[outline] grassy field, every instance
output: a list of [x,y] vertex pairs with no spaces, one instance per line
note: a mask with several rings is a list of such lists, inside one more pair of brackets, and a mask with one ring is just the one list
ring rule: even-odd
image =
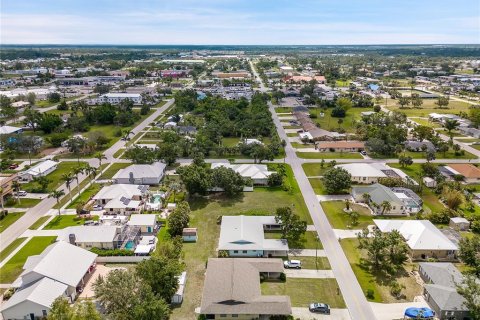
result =
[[19,202],[16,201],[16,199],[13,199],[5,203],[5,207],[12,208],[30,208],[35,206],[42,201],[41,199],[25,198],[19,197]]
[[73,199],[72,203],[67,206],[67,209],[77,208],[76,207],[79,203],[83,203],[84,204],[93,196],[100,190],[101,186],[100,184],[93,183],[74,200]]
[[305,144],[296,142],[292,142],[291,144],[293,148],[301,149],[304,148],[314,148],[314,145],[310,144]]
[[[293,208],[294,212],[311,224],[311,219],[295,180],[293,178],[291,168],[287,165],[288,181],[292,187],[289,193],[278,188],[274,189],[266,188],[255,188],[255,192],[245,192],[236,197],[230,198],[220,194],[213,194],[206,198],[190,197],[189,203],[192,210],[190,217],[190,226],[198,228],[199,238],[196,243],[184,243],[183,247],[186,269],[190,279],[187,283],[185,295],[189,299],[185,299],[181,307],[173,310],[172,319],[195,319],[194,310],[200,304],[206,263],[209,257],[217,257],[215,250],[218,244],[218,239],[221,227],[216,223],[219,216],[226,215],[257,215],[274,214],[275,208],[289,206]],[[309,242],[311,237],[307,235]]]
[[325,188],[321,179],[322,178],[310,178],[308,179],[316,195],[324,195],[328,194]]
[[430,127],[434,128],[438,128],[442,127],[439,123],[435,122],[432,122],[427,119],[422,118],[418,118],[414,117],[410,119],[417,123],[421,125]]
[[0,253],[0,261],[2,261],[10,254],[21,244],[28,238],[17,238],[9,245],[3,250]]
[[0,270],[0,283],[11,283],[22,273],[23,269],[22,269],[25,262],[29,256],[36,255],[40,254],[44,249],[55,241],[56,237],[33,237],[30,241],[13,256]]
[[343,81],[345,80],[336,80],[335,83],[337,87],[349,87],[349,85],[351,81],[349,80]]
[[358,224],[359,225],[351,226],[351,222],[347,214],[343,210],[345,207],[345,203],[342,201],[326,201],[320,203],[333,229],[363,229],[369,225],[373,224],[373,217],[370,212],[370,210],[364,207],[357,204],[351,204],[351,209],[359,213]]
[[26,213],[24,212],[10,212],[4,219],[0,220],[0,233],[4,231],[11,225],[15,222]]
[[[295,249],[299,248],[306,249],[322,249],[323,247],[320,241],[318,239],[317,241],[317,236],[316,232],[311,231],[307,231],[299,240],[297,243],[293,243],[290,241],[289,243],[289,247]],[[279,239],[281,238],[281,234],[277,232],[272,232],[270,233],[264,233],[265,239]]]
[[302,166],[306,175],[309,176],[321,176],[331,168],[328,164],[328,163],[329,162],[325,163],[324,167],[322,168],[320,164],[316,163],[306,163],[302,164]]
[[386,107],[390,110],[397,111],[404,113],[409,117],[427,117],[431,113],[452,113],[457,114],[461,111],[468,112],[468,109],[471,104],[464,102],[460,101],[450,100],[450,102],[447,109],[439,109],[435,103],[436,99],[423,99],[423,105],[419,108],[411,108],[401,109],[396,100],[388,99]]
[[361,263],[361,258],[365,258],[362,251],[357,248],[358,244],[358,239],[343,239],[340,242],[345,253],[364,293],[369,289],[373,290],[374,294],[374,298],[368,300],[376,302],[391,303],[412,301],[415,296],[421,295],[422,291],[422,287],[417,283],[413,277],[408,274],[412,269],[414,265],[408,265],[395,276],[395,280],[404,285],[406,288],[402,290],[402,297],[398,299],[391,295],[389,291],[388,280],[381,276],[371,274]]
[[51,216],[43,216],[41,217],[28,228],[31,230],[36,230],[48,220]]
[[293,107],[275,107],[275,111],[277,114],[280,113],[292,113],[293,109]]
[[111,179],[119,170],[127,167],[131,165],[131,163],[114,163],[101,175],[100,180],[105,179]]
[[331,268],[328,258],[324,257],[304,257],[301,256],[293,258],[293,260],[300,260],[302,264],[302,268],[305,269],[309,269],[316,270],[318,266],[318,270],[330,270]]
[[[43,229],[44,230],[56,230],[61,229],[72,226],[76,226],[83,225],[86,220],[82,218],[78,220],[76,215],[60,215],[62,216],[57,216],[48,223]],[[92,216],[93,220],[97,221],[98,220],[98,216]]]
[[[65,182],[61,178],[63,174],[69,173],[69,172],[73,173],[73,169],[79,166],[78,162],[70,161],[66,161],[58,163],[57,169],[46,176],[51,182],[49,184],[47,188],[47,193],[51,192],[61,186]],[[30,192],[39,187],[36,182],[32,181],[22,185],[22,189],[28,192]],[[80,165],[86,165],[86,162],[80,162]]]
[[[344,118],[337,118],[331,116],[331,109],[324,110],[319,108],[310,111],[310,113],[315,115],[318,117],[311,119],[318,124],[320,128],[330,131],[337,131],[337,129],[341,128],[348,132],[352,133],[356,131],[356,124],[362,119],[361,112],[370,111],[374,110],[371,108],[352,108],[348,110]],[[339,119],[343,120],[341,124],[338,123]],[[324,115],[322,118],[320,115],[322,112]]]
[[[465,150],[463,155],[455,155],[454,151],[450,149],[449,151],[444,153],[442,152],[436,152],[435,156],[437,160],[438,159],[475,159],[478,157],[466,151]],[[417,152],[407,151],[403,153],[406,155],[404,156],[409,156],[413,159],[425,159],[427,155],[423,152]]]
[[337,152],[296,152],[297,156],[304,159],[361,159],[363,158],[360,153],[351,153],[343,152],[345,153]]
[[286,282],[272,282],[266,281],[261,284],[261,290],[263,295],[286,295],[290,297],[292,306],[295,307],[308,307],[309,304],[315,301],[320,301],[328,304],[333,308],[345,308],[345,303],[339,291],[338,285],[335,279],[313,279],[291,278],[287,278]]

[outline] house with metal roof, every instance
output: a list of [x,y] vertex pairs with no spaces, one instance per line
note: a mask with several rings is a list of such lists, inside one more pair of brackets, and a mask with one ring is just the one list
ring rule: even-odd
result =
[[[378,215],[407,215],[419,212],[422,208],[422,203],[421,198],[417,196],[412,190],[404,188],[396,188],[398,189],[389,188],[381,184],[377,183],[369,186],[357,186],[352,188],[352,196],[356,202],[363,202],[367,203],[373,212]],[[390,210],[386,210],[382,205],[385,201],[390,203]],[[367,198],[365,198],[364,194],[368,194]]]
[[425,260],[431,258],[448,261],[457,259],[458,246],[450,240],[437,228],[428,220],[380,220],[374,219],[373,221],[378,229],[383,232],[389,232],[396,230],[401,234],[409,248],[410,254],[412,260]]
[[280,224],[277,223],[274,216],[241,216],[223,216],[222,219],[218,250],[226,251],[230,257],[260,257],[283,256],[287,256],[289,248],[286,239],[265,239],[264,231],[276,231],[280,230]]
[[260,284],[260,276],[267,278],[279,278],[283,270],[283,264],[281,259],[250,259],[228,258],[210,258],[208,261],[200,309],[200,314],[205,315],[207,319],[268,319],[272,316],[291,315],[292,311],[290,297],[278,295],[272,296],[262,295]]
[[46,160],[44,161],[39,163],[35,165],[27,170],[23,172],[19,173],[19,177],[23,180],[25,181],[29,181],[33,180],[33,179],[41,176],[45,176],[54,171],[55,171],[59,163],[51,160]]
[[434,311],[439,319],[467,319],[469,316],[469,310],[464,306],[465,300],[457,291],[457,286],[463,282],[463,276],[455,266],[451,263],[425,262],[419,263],[419,274],[424,282],[424,295],[427,302]]
[[157,227],[157,215],[155,214],[131,214],[130,219],[127,223],[127,225],[136,227],[140,228],[141,233],[144,234],[150,234],[156,231]]
[[35,317],[42,318],[46,316],[50,310],[50,306],[57,297],[64,296],[72,301],[74,301],[78,294],[83,288],[87,280],[91,275],[95,269],[96,264],[95,262],[97,255],[93,253],[63,241],[59,241],[47,247],[41,254],[28,257],[23,267],[24,271],[11,286],[17,289],[11,298],[2,305],[1,311],[4,319],[31,319],[31,313]]
[[126,184],[149,185],[155,185],[159,184],[163,177],[166,169],[166,164],[162,162],[155,162],[151,164],[133,164],[125,168],[120,170],[113,176],[112,180],[117,184]]
[[212,163],[210,168],[214,169],[220,167],[225,167],[229,168],[238,173],[244,178],[250,178],[254,185],[267,185],[269,176],[275,172],[269,171],[267,165],[257,164],[240,164],[218,163]]

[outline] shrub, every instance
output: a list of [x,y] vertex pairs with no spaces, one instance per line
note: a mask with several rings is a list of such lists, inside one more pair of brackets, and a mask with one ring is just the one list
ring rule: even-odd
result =
[[99,256],[132,256],[134,255],[134,251],[123,249],[107,249],[93,248],[89,250]]
[[471,228],[472,232],[476,233],[480,233],[480,220],[476,220],[471,222]]
[[369,299],[373,300],[375,298],[374,291],[373,289],[367,289],[366,293],[366,297]]
[[9,288],[8,291],[7,289],[3,295],[3,299],[4,301],[9,300],[14,293],[14,289],[13,288]]
[[148,105],[142,105],[140,112],[140,115],[147,115],[150,110],[150,106]]
[[346,112],[344,108],[340,107],[336,107],[332,109],[331,114],[332,117],[344,118],[346,116]]
[[381,111],[381,106],[379,105],[375,105],[373,109],[374,111],[378,113],[379,112]]
[[286,274],[282,272],[280,275],[280,280],[284,282],[286,281]]
[[262,284],[265,280],[265,276],[262,274],[260,274],[260,281]]

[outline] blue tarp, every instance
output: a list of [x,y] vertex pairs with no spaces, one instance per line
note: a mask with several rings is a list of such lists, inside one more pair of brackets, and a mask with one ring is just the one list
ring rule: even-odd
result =
[[428,308],[422,308],[410,307],[412,308],[407,308],[404,315],[411,318],[420,319],[426,319],[431,318],[435,316],[435,312],[432,310]]

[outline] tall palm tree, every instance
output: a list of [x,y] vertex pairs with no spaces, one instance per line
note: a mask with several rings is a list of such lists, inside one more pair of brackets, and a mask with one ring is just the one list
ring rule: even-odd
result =
[[20,183],[16,180],[12,182],[12,188],[16,195],[16,202],[20,204],[20,198],[18,193],[20,190]]
[[85,173],[89,176],[91,181],[93,182],[93,178],[94,179],[97,172],[97,168],[93,167],[89,165],[87,165],[84,169]]
[[0,189],[0,200],[1,208],[3,211],[4,207],[4,197],[3,192],[4,190],[1,186]]
[[70,202],[71,204],[72,202],[71,185],[72,179],[73,181],[73,177],[72,173],[68,172],[70,173],[64,173],[61,178],[64,181],[67,188],[69,192]]
[[56,190],[52,192],[48,195],[48,198],[55,198],[57,203],[58,209],[58,214],[61,215],[61,213],[59,203],[60,198],[65,195],[65,192],[62,190]]
[[75,176],[75,177],[77,184],[77,190],[78,194],[80,194],[80,190],[79,177],[80,174],[84,173],[84,167],[80,166],[77,167],[73,169],[73,173]]
[[102,160],[107,160],[107,158],[103,153],[99,152],[97,153],[96,153],[94,157],[99,160],[99,166],[100,168],[102,164]]
[[380,206],[382,208],[381,215],[385,215],[384,214],[389,212],[392,208],[392,206],[390,202],[388,201],[383,201]]

